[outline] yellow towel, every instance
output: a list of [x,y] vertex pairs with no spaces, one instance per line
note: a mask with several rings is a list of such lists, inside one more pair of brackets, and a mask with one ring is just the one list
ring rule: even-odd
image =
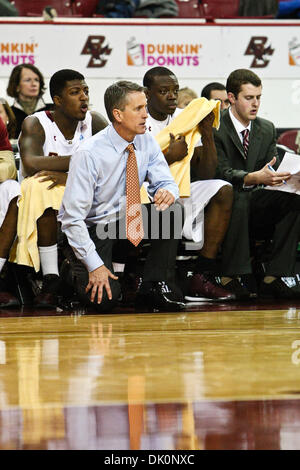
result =
[[[180,134],[185,136],[185,139],[188,146],[188,155],[183,159],[170,165],[171,174],[179,187],[180,197],[190,197],[190,161],[193,155],[195,146],[199,140],[201,136],[199,131],[198,124],[213,110],[215,117],[212,127],[219,128],[220,120],[220,101],[212,100],[208,100],[205,98],[198,98],[191,101],[188,106],[159,133],[155,137],[163,152],[167,149],[170,143],[170,133],[174,134],[175,138]],[[145,187],[141,187],[141,199],[142,203],[148,203],[149,199]]]
[[32,267],[34,267],[35,271],[39,271],[40,267],[40,261],[37,243],[37,221],[43,214],[46,209],[51,207],[56,210],[59,210],[64,193],[65,185],[58,185],[50,190],[46,189],[52,183],[48,181],[42,182],[37,178],[31,177],[23,180],[21,186],[21,195],[19,201],[19,207],[17,231],[17,239],[11,251],[10,261]]

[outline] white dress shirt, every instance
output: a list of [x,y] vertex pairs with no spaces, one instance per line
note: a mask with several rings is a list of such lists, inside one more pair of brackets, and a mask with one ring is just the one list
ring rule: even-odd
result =
[[246,129],[248,129],[250,134],[251,128],[251,124],[252,124],[251,120],[246,128],[233,114],[231,110],[231,108],[229,108],[229,114],[235,129],[239,137],[242,144],[243,144],[243,131]]

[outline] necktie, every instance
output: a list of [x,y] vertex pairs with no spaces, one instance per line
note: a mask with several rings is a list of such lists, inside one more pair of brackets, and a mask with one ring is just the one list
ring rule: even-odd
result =
[[140,190],[136,157],[133,144],[129,144],[126,149],[129,153],[127,162],[126,177],[126,235],[128,240],[136,246],[140,243],[144,236],[143,224],[141,206]]
[[245,129],[242,131],[243,137],[243,145],[244,149],[245,157],[247,157],[249,145],[249,129]]

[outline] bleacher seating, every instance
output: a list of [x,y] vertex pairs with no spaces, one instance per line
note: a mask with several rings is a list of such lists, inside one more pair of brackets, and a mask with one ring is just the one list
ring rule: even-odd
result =
[[22,0],[9,0],[18,10],[20,16],[42,16],[43,9],[47,6],[51,5],[57,12],[58,16],[73,16],[72,4],[72,0],[30,0],[26,1]]
[[298,144],[296,140],[299,130],[289,130],[282,133],[277,140],[277,143],[286,147],[287,147],[292,150],[296,153],[299,153]]
[[176,0],[177,5],[179,10],[178,17],[179,18],[198,18],[202,15],[200,15],[199,2],[198,0]]
[[[51,5],[57,12],[58,16],[62,16],[69,17],[73,16],[80,17],[102,16],[95,13],[99,0],[15,0],[9,0],[18,10],[20,16],[42,16],[43,9],[47,6]],[[204,18],[208,20],[216,18],[238,18],[239,4],[239,0],[176,0],[179,11],[178,18]]]
[[234,18],[238,17],[239,4],[239,0],[200,0],[199,2],[200,16],[208,19],[219,18]]
[[99,0],[73,0],[73,14],[77,16],[87,17],[91,17],[95,14],[96,8],[99,2]]
[[[22,0],[9,0],[18,10],[20,16],[42,16],[43,9],[47,6],[51,5],[57,12],[58,16],[62,16],[69,17],[73,16],[88,17],[93,17],[97,6],[99,2],[98,0],[30,0],[26,1]],[[214,0],[176,0],[179,11],[178,18],[221,18],[236,17],[238,8],[238,0]]]

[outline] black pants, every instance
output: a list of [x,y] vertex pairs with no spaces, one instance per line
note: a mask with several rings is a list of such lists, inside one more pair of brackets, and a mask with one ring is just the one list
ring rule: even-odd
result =
[[[157,212],[152,204],[143,205],[143,219],[146,238],[150,242],[151,246],[144,265],[143,282],[156,281],[165,281],[171,283],[175,283],[175,269],[177,249],[180,235],[181,235],[183,216],[182,206],[178,202],[163,212]],[[86,293],[85,289],[88,283],[89,275],[87,270],[81,261],[77,259],[65,236],[64,235],[62,245],[63,254],[69,262],[71,269],[71,278],[76,291],[84,305],[91,305],[99,311],[104,312],[110,311],[116,304],[120,294],[120,285],[118,281],[110,278],[109,281],[112,293],[112,300],[108,299],[105,287],[103,290],[103,295],[101,304],[93,303],[90,300],[90,293]],[[114,244],[120,239],[120,233],[125,233],[125,222],[121,221],[116,227],[105,226],[105,232],[116,234],[116,238],[110,238],[100,239],[99,234],[102,230],[94,226],[89,229],[90,236],[96,247],[97,252],[102,259],[106,267],[113,272],[112,261],[112,252]],[[129,242],[126,240],[121,240],[125,256]]]
[[291,276],[295,274],[296,252],[298,242],[300,238],[300,197],[294,194],[278,191],[261,189],[251,192],[243,192],[235,191],[231,219],[222,248],[222,274],[231,276],[251,273],[250,242],[252,238],[258,240],[272,237],[272,250],[269,263],[266,267],[266,275],[281,276]]

